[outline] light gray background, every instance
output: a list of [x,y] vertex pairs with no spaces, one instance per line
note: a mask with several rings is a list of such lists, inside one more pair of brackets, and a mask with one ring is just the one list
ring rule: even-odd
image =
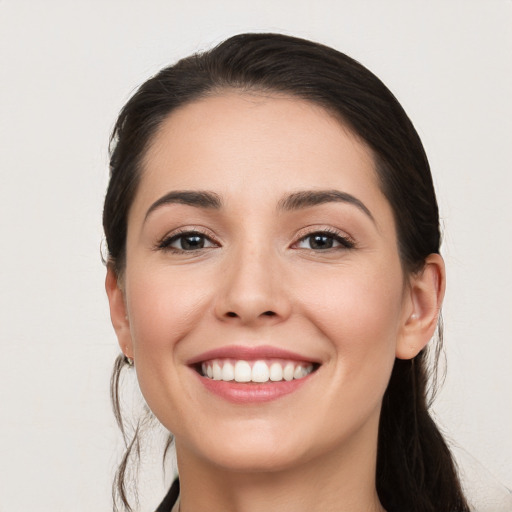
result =
[[512,297],[512,209],[510,205],[512,182],[512,2],[508,0],[352,1],[329,0],[193,1],[74,1],[0,0],[0,511],[98,511],[110,509],[110,482],[120,446],[107,395],[110,366],[118,350],[108,315],[100,256],[102,202],[107,180],[107,140],[117,113],[137,85],[164,65],[240,31],[279,31],[325,42],[358,59],[381,77],[403,103],[424,141],[436,181],[445,232],[444,254],[448,265],[448,292],[444,310],[449,375],[434,409],[447,434],[492,472],[503,483],[512,488]]

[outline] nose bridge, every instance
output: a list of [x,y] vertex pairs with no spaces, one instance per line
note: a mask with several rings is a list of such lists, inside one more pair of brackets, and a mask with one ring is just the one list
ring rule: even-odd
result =
[[289,303],[284,293],[283,284],[279,278],[281,264],[276,249],[267,237],[263,240],[255,236],[246,236],[232,247],[226,263],[226,274],[223,289],[218,298],[217,314],[223,318],[232,318],[245,323],[260,321],[268,322],[270,318],[277,319],[284,319],[289,313]]

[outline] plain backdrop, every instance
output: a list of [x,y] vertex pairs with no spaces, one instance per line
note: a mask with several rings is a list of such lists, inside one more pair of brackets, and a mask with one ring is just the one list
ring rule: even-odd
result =
[[[313,39],[333,46],[364,63],[390,87],[415,123],[429,155],[437,188],[444,229],[443,253],[448,266],[448,290],[444,310],[448,375],[435,406],[435,414],[449,438],[478,461],[500,482],[512,488],[512,204],[512,2],[508,0],[353,1],[333,0],[188,1],[0,0],[0,511],[105,511],[110,509],[110,484],[121,444],[110,409],[108,389],[110,369],[118,349],[110,323],[103,283],[105,273],[100,258],[102,203],[108,175],[108,137],[118,111],[139,84],[163,66],[194,51],[208,48],[231,34],[246,31],[277,31]],[[156,493],[148,499],[153,505],[162,497]]]

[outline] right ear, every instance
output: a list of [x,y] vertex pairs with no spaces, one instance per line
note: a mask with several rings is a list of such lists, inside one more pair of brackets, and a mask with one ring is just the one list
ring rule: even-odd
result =
[[117,336],[120,347],[126,357],[133,359],[133,346],[128,316],[125,301],[124,293],[120,285],[119,278],[112,265],[108,263],[107,268],[107,273],[105,281],[105,287],[109,302],[111,321]]

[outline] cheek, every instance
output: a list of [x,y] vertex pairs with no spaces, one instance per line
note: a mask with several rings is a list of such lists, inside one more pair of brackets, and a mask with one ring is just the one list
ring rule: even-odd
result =
[[[316,285],[315,292],[309,294],[308,304],[304,307],[305,313],[329,343],[335,354],[331,362],[336,385],[331,389],[342,390],[344,396],[350,403],[344,403],[344,407],[360,409],[360,403],[367,403],[369,407],[377,406],[387,386],[395,358],[396,343],[399,333],[402,308],[402,280],[400,267],[395,270],[387,268],[387,272],[358,272],[352,268],[350,272],[341,272],[327,280],[315,279]],[[336,403],[341,403],[333,395],[332,400]]]
[[207,301],[208,293],[204,285],[204,279],[191,279],[186,273],[174,272],[147,272],[133,275],[131,279],[127,281],[127,302],[135,353],[136,358],[160,360],[163,351],[167,352],[184,337],[199,320],[204,311],[204,305]]
[[[193,278],[185,272],[172,272],[166,269],[153,272],[145,266],[144,272],[127,274],[126,286],[127,304],[134,350],[135,366],[140,389],[149,407],[166,427],[176,434],[183,430],[182,420],[188,417],[186,404],[194,403],[194,398],[182,381],[182,359],[176,347],[199,326],[209,304],[209,294],[204,285],[204,276]],[[194,428],[188,424],[187,429]]]
[[308,294],[304,291],[301,295],[308,298],[306,308],[311,316],[315,316],[315,322],[339,348],[363,349],[368,345],[378,345],[391,338],[396,341],[402,309],[402,279],[399,269],[393,270],[388,267],[381,273],[377,269],[367,272],[363,269],[348,269],[325,276],[318,275],[313,278],[315,285],[310,287]]

